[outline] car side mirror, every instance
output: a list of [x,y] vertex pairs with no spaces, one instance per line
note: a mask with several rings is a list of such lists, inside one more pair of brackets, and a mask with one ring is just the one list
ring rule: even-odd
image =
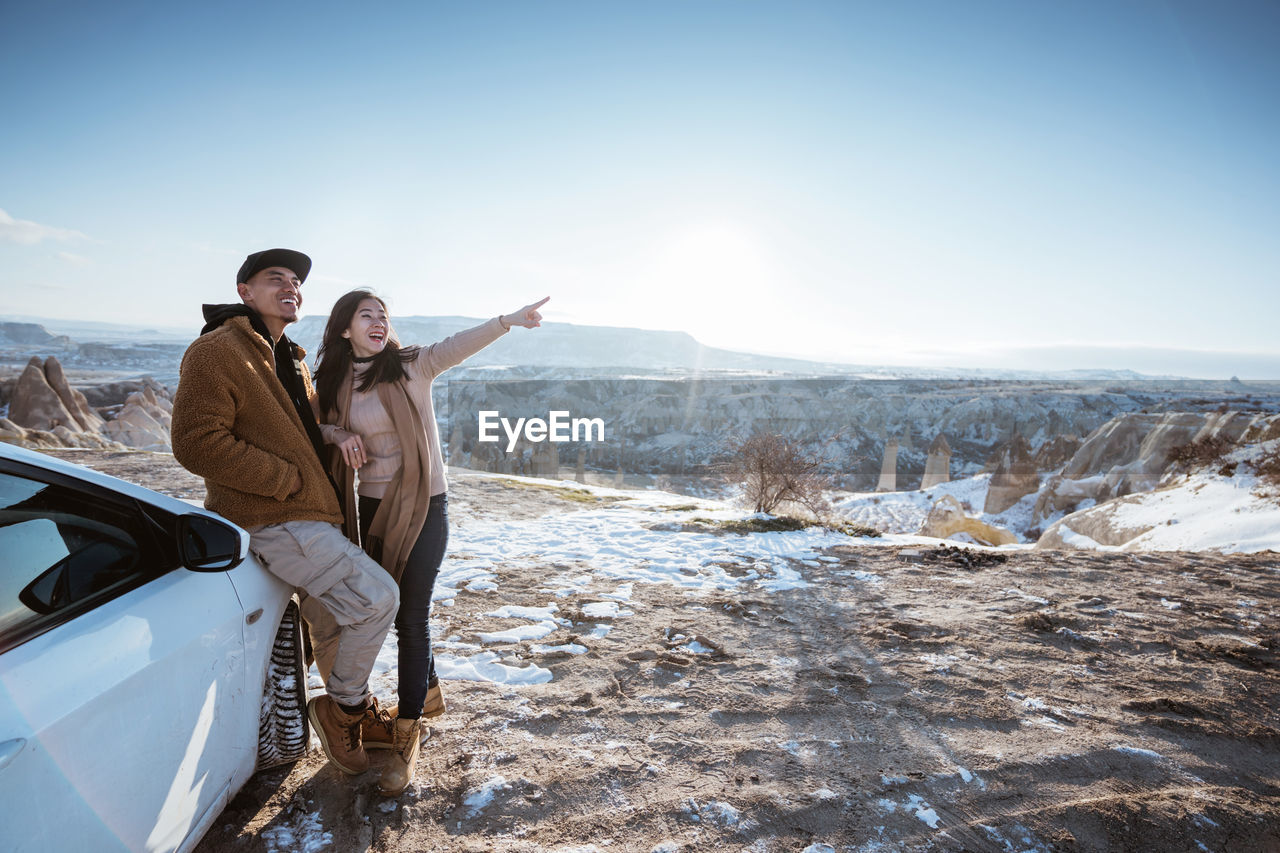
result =
[[178,528],[179,547],[183,566],[191,571],[204,572],[225,571],[235,567],[243,560],[243,545],[240,531],[229,524],[203,515],[189,514],[180,517]]
[[138,562],[138,553],[131,543],[127,546],[114,542],[101,541],[94,542],[70,554],[42,573],[19,592],[19,601],[35,613],[47,615],[81,601],[129,576]]

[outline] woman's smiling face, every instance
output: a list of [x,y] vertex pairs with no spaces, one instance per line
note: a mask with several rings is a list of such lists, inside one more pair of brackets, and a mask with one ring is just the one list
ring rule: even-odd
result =
[[348,329],[343,332],[343,337],[349,339],[355,357],[364,358],[379,354],[384,348],[390,333],[390,322],[384,305],[377,298],[366,298],[361,301],[356,310]]

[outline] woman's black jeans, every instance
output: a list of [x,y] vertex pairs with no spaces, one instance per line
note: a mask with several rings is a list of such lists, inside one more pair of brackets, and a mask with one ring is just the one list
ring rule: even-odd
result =
[[[421,715],[429,685],[437,680],[430,641],[429,615],[433,590],[446,550],[448,537],[447,496],[443,493],[431,497],[428,512],[420,535],[413,547],[400,581],[400,605],[394,621],[398,639],[398,717],[403,718],[417,718]],[[360,496],[358,506],[362,541],[367,542],[368,531],[381,500]]]

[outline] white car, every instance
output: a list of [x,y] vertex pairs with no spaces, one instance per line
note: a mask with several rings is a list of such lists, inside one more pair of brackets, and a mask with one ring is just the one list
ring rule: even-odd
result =
[[309,739],[300,620],[292,589],[261,568],[248,552],[248,534],[214,513],[120,480],[34,452],[0,443],[0,848],[4,850],[190,850],[256,769],[293,760],[306,753]]

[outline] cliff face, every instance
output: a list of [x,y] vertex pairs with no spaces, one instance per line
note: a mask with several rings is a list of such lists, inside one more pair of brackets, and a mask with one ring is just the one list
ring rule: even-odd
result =
[[[707,349],[686,334],[550,323],[535,333],[513,332],[435,382],[438,421],[454,464],[493,464],[489,446],[476,447],[476,412],[483,407],[510,417],[546,417],[553,409],[605,421],[607,441],[558,448],[573,459],[581,449],[586,467],[644,475],[708,476],[732,439],[760,431],[780,432],[823,454],[838,489],[872,490],[890,473],[896,489],[915,490],[923,484],[970,477],[986,469],[993,453],[1018,432],[1033,453],[1030,465],[1041,476],[1066,464],[1082,439],[1117,416],[1130,414],[1158,422],[1166,411],[1197,412],[1229,401],[1234,407],[1280,410],[1280,383],[1138,381],[1127,378],[1014,380],[973,371],[970,379],[897,378],[865,379],[876,371]],[[76,343],[32,323],[0,323],[0,356],[20,366],[35,352],[77,368],[109,369],[123,377],[148,373],[172,385],[184,347],[172,334],[114,331],[106,342]],[[1143,444],[1181,442],[1181,428],[1164,430],[1164,438],[1113,425],[1116,435],[1095,439],[1043,506],[1042,519],[1102,494],[1091,481],[1117,465],[1127,467],[1109,494],[1149,487],[1154,474],[1130,463],[1153,452]],[[397,319],[398,330],[406,342],[431,342],[479,322],[467,317]],[[1025,460],[998,477],[993,492],[1008,487],[1001,504],[1032,484]],[[93,407],[110,417],[129,391],[104,385],[101,390],[83,389]],[[290,335],[314,352],[325,317],[317,314],[290,328]],[[155,438],[164,421],[138,404],[130,417],[136,432]],[[84,426],[65,399],[44,421]],[[949,462],[936,455],[930,472],[928,450],[942,436],[950,450]],[[14,391],[17,379],[0,380],[0,416]],[[890,471],[884,470],[886,443],[895,436],[900,443]],[[534,447],[524,442],[520,449],[531,463]],[[897,375],[925,376],[922,370]]]
[[[1227,535],[1249,515],[1268,511],[1280,521],[1275,505],[1250,499],[1251,487],[1234,483],[1239,465],[1261,454],[1261,444],[1280,438],[1280,416],[1225,412],[1201,414],[1171,413],[1160,416],[1129,415],[1115,419],[1093,433],[1061,473],[1047,483],[1037,499],[1036,512],[1038,520],[1063,512],[1068,513],[1043,531],[1036,548],[1095,548],[1142,549],[1145,536],[1159,526],[1188,522],[1176,516],[1184,503],[1175,493],[1188,489],[1207,505],[1233,505],[1234,516],[1198,519],[1205,524],[1217,524]],[[1218,439],[1236,447],[1220,460],[1200,465],[1217,476],[1204,477],[1189,487],[1186,478],[1197,473],[1173,457],[1172,451],[1181,445]],[[1223,492],[1213,502],[1204,497],[1211,492]]]
[[1153,490],[1173,467],[1171,452],[1181,445],[1218,438],[1234,443],[1256,443],[1280,433],[1280,416],[1238,412],[1170,413],[1159,414],[1130,413],[1113,419],[1091,434],[1058,475],[1051,478],[1038,496],[1034,517],[1038,522],[1060,512],[1071,512],[1087,501],[1099,503],[1128,494]]
[[[896,489],[919,489],[926,474],[927,451],[943,435],[950,454],[949,477],[962,478],[981,472],[996,449],[1008,442],[1016,430],[1031,448],[1047,448],[1042,462],[1059,468],[1081,439],[1119,414],[1134,412],[1154,402],[1146,386],[1110,390],[1086,383],[871,381],[832,379],[731,379],[457,380],[448,374],[436,383],[440,432],[460,452],[449,463],[466,465],[492,448],[477,446],[478,412],[489,409],[511,419],[545,417],[553,410],[569,411],[574,417],[601,418],[606,426],[606,441],[584,446],[588,466],[652,474],[696,472],[722,459],[730,439],[757,431],[779,432],[824,453],[841,489],[870,491],[883,481],[886,443],[900,436],[913,436],[911,444],[900,440],[893,470]],[[1023,468],[1030,463],[1040,474],[1047,470],[1034,460],[1020,463],[1017,478],[1028,479]],[[1027,484],[1020,480],[1011,486],[1025,491]]]
[[998,514],[1008,509],[1024,496],[1036,491],[1040,485],[1039,472],[1032,457],[1030,445],[1020,433],[1015,431],[1013,438],[1002,447],[988,490],[983,511],[988,514]]
[[69,337],[62,335],[54,335],[49,332],[41,325],[33,323],[5,322],[0,322],[0,344],[9,344],[50,348],[73,348],[74,344]]

